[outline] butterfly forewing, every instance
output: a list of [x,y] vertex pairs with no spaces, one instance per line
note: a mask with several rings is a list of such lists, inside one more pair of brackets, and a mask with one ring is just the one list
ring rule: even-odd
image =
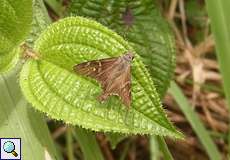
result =
[[74,66],[74,70],[79,74],[87,76],[94,78],[99,81],[100,81],[104,80],[103,73],[106,73],[112,66],[115,62],[116,62],[117,58],[106,58],[108,59],[95,60],[82,63]]
[[116,57],[114,58],[110,58],[85,62],[74,66],[74,70],[79,74],[91,77],[95,79],[101,84],[103,89],[103,93],[97,98],[101,101],[107,100],[106,99],[111,95],[116,95],[120,96],[123,103],[128,107],[130,106],[131,102],[131,64],[120,57]]

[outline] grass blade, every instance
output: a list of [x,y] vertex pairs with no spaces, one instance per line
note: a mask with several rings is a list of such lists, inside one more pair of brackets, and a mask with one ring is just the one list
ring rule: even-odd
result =
[[159,146],[157,139],[157,137],[155,136],[151,136],[150,139],[150,148],[151,156],[151,160],[159,160],[161,155],[160,149]]
[[[217,53],[218,62],[220,67],[221,74],[223,78],[223,83],[226,99],[227,97],[228,106],[229,111],[230,109],[230,72],[229,68],[230,58],[230,44],[229,46],[230,38],[230,11],[229,12],[230,5],[230,1],[224,0],[226,1],[206,0],[207,4],[207,9],[209,17],[211,21],[211,24],[212,32],[214,35]],[[228,138],[228,142],[230,145],[230,134],[229,132]],[[229,146],[228,151],[230,154],[230,148]]]
[[151,160],[157,160],[161,159],[168,160],[173,160],[173,158],[168,148],[166,143],[165,142],[164,138],[160,136],[151,136],[150,139],[151,155]]
[[73,144],[72,130],[73,129],[69,127],[68,126],[66,135],[67,145],[67,149],[68,159],[70,160],[74,160]]
[[100,149],[96,140],[95,135],[91,132],[82,128],[78,127],[77,126],[74,132],[73,130],[74,139],[75,137],[78,142],[84,155],[84,159],[87,160],[102,160],[104,159]]
[[180,108],[185,115],[187,119],[191,125],[193,129],[197,135],[200,141],[204,147],[208,155],[211,160],[220,160],[221,158],[221,156],[216,146],[213,142],[210,136],[202,123],[199,119],[199,118],[192,108],[188,102],[186,98],[178,86],[175,82],[172,82],[169,91],[170,93],[174,98],[178,104]]
[[211,19],[211,23],[212,31],[214,35],[217,52],[218,61],[220,66],[220,70],[222,74],[224,87],[225,92],[227,99],[229,105],[230,103],[230,72],[229,68],[230,56],[230,44],[229,46],[230,38],[230,11],[229,12],[230,5],[230,1],[222,1],[210,0],[206,0],[209,17]]

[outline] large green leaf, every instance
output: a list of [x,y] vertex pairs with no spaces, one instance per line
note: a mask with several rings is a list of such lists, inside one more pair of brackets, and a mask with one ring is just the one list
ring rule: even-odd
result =
[[146,66],[150,72],[149,72],[153,79],[158,92],[161,98],[164,96],[169,85],[169,83],[173,74],[175,63],[175,48],[174,39],[170,29],[168,25],[156,7],[153,0],[121,0],[117,1],[95,0],[71,0],[70,7],[68,11],[70,15],[76,15],[93,18],[100,22],[106,26],[114,30],[127,39],[131,44],[136,51],[142,58]]
[[[81,0],[71,0],[71,3],[68,12],[69,15],[79,15],[93,18],[124,36],[131,44],[136,51],[142,58],[146,66],[150,72],[149,72],[154,81],[154,83],[159,94],[160,98],[163,98],[169,85],[173,72],[175,65],[175,50],[174,48],[175,44],[173,36],[171,31],[163,17],[160,14],[157,8],[152,0],[143,0],[145,1],[137,0],[132,1],[124,0],[115,1],[95,0],[91,0],[87,1]],[[124,140],[125,136],[118,136],[118,134],[107,134],[111,143],[114,148],[123,138]],[[124,15],[127,15],[127,9],[129,9],[129,13],[131,13],[132,22],[131,25],[127,25],[127,21],[124,21]],[[127,18],[129,19],[128,15]]]
[[136,53],[132,68],[132,107],[128,111],[118,98],[114,96],[104,103],[97,102],[96,98],[102,90],[98,83],[91,79],[73,73],[73,66],[78,63],[95,59],[118,56],[129,50],[134,51],[126,41],[114,32],[94,21],[79,17],[71,17],[59,21],[51,25],[40,37],[36,42],[35,50],[41,55],[42,59],[37,61],[33,60],[29,60],[24,66],[20,75],[20,85],[28,101],[32,103],[34,107],[46,113],[53,118],[63,120],[67,123],[75,124],[97,131],[108,131],[124,133],[141,134],[156,134],[181,138],[181,135],[172,125],[167,119],[163,110],[157,93],[152,80],[142,62],[140,57]]
[[29,33],[30,25],[31,27],[32,13],[32,1],[30,0],[1,0],[0,3],[0,72],[4,72],[15,66],[16,63],[19,56],[18,57],[18,52],[15,51],[18,46],[25,38],[25,36]]

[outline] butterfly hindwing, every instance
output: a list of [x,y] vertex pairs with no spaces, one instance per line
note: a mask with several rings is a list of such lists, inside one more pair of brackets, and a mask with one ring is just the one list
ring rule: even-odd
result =
[[125,70],[116,70],[116,67],[114,70],[118,73],[111,79],[107,79],[105,82],[106,89],[105,87],[103,94],[102,93],[101,97],[106,97],[110,95],[117,95],[122,98],[121,99],[124,104],[129,107],[131,103],[131,81],[130,66]]

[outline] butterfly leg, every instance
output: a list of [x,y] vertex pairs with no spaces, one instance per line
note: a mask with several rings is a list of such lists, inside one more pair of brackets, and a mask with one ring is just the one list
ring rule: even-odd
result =
[[99,97],[96,98],[101,102],[105,101],[108,97],[109,95],[108,94],[103,92]]

